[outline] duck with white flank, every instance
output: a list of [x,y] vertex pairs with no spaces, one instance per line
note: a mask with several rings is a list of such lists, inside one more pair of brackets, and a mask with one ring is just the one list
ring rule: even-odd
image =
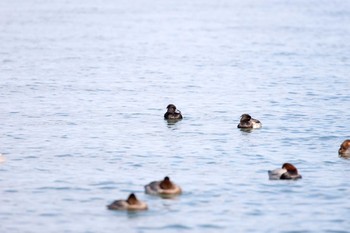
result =
[[239,128],[248,129],[252,129],[261,128],[262,126],[261,122],[258,120],[253,118],[248,114],[244,114],[242,115],[241,116],[240,123],[236,126]]
[[278,168],[271,171],[268,171],[269,179],[272,180],[280,180],[278,179],[287,180],[294,180],[302,178],[302,177],[298,172],[297,168],[293,165],[289,163],[284,163],[282,166],[282,168]]

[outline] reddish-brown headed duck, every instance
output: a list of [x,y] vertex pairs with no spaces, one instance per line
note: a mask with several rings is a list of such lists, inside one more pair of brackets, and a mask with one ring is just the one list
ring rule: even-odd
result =
[[181,112],[182,111],[177,110],[176,106],[173,104],[169,104],[167,107],[167,111],[164,115],[164,119],[169,120],[179,120],[183,118]]
[[297,168],[293,165],[289,163],[284,163],[282,166],[282,168],[278,168],[274,170],[270,171],[268,171],[269,179],[271,180],[286,179],[290,180],[294,180],[302,178],[302,177],[298,172]]
[[338,155],[339,153],[340,157],[343,157],[350,158],[350,140],[348,139],[349,140],[345,140],[340,146],[339,150],[338,151]]
[[249,129],[261,128],[262,126],[261,122],[258,120],[253,118],[248,114],[245,114],[241,115],[240,123],[237,126],[238,128]]
[[107,206],[108,209],[113,210],[128,210],[132,211],[141,210],[147,210],[148,208],[147,204],[145,202],[139,201],[136,197],[134,193],[131,193],[128,198],[127,200],[117,200]]
[[158,181],[154,181],[145,186],[145,191],[147,194],[165,196],[165,197],[169,196],[172,196],[181,194],[182,192],[181,188],[170,180],[170,178],[166,176],[163,180]]

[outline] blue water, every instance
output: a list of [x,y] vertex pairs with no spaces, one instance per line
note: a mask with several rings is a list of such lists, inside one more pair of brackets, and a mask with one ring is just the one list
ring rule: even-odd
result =
[[[350,2],[341,0],[330,1],[276,0],[218,1],[200,0],[86,1],[2,0],[0,6],[0,151],[7,160],[0,164],[0,232],[218,232],[349,232],[350,222],[349,182],[350,160],[338,158],[337,151],[341,142],[350,137],[350,94]],[[144,194],[143,185],[167,175],[183,188],[184,194],[175,199],[163,199]],[[140,199],[148,203],[149,211],[135,213],[108,211],[106,205],[117,199],[125,199],[130,192],[135,192]],[[296,181],[268,181],[267,171],[281,166],[285,161],[295,164],[304,179]],[[263,128],[250,132],[241,131],[236,128],[242,113],[249,113],[262,122]],[[168,103],[174,103],[183,113],[184,120],[170,125],[162,119]]]

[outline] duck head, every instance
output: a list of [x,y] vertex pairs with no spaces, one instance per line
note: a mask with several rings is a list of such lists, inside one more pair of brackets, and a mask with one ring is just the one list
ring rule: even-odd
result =
[[302,178],[302,177],[298,172],[297,168],[293,165],[289,163],[285,163],[282,165],[282,169],[284,169],[288,172],[283,173],[280,178],[281,179],[294,180]]
[[176,111],[176,106],[173,104],[169,104],[167,107],[167,113],[175,113]]
[[241,122],[248,122],[253,118],[248,114],[245,114],[241,115],[240,123]]
[[343,157],[350,157],[350,140],[348,139],[349,140],[345,140],[340,146],[339,151],[338,149],[338,154]]
[[133,193],[131,193],[126,201],[128,204],[133,205],[137,204],[139,202],[138,199],[137,199],[135,194]]
[[159,186],[163,189],[172,189],[174,186],[172,182],[171,182],[169,177],[166,176],[163,181],[160,182]]
[[289,163],[285,163],[282,165],[282,169],[286,169],[287,172],[291,174],[298,174],[298,172],[297,168],[293,165]]

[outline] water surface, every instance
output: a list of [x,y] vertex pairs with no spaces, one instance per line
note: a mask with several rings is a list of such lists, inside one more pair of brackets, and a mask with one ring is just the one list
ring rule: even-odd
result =
[[[341,142],[349,137],[349,124],[350,6],[349,1],[290,1],[286,0],[210,1],[175,1],[165,0],[126,1],[122,0],[80,1],[5,0],[0,3],[0,133],[0,151],[7,159],[0,165],[0,232],[15,232],[348,232],[350,211],[348,175],[350,171],[350,160],[338,158],[337,151]],[[151,181],[162,179],[166,174],[182,187],[184,194],[175,199],[162,199],[144,194],[143,186]],[[114,200],[126,198],[130,192],[135,192],[138,197],[148,203],[150,211],[134,213],[108,211],[105,206]],[[269,181],[266,170],[277,168],[287,161],[296,165],[304,178],[298,181]],[[239,131],[236,127],[242,113],[248,113],[261,120],[264,128],[250,132]],[[168,103],[173,103],[183,112],[184,120],[170,125],[162,118]]]

